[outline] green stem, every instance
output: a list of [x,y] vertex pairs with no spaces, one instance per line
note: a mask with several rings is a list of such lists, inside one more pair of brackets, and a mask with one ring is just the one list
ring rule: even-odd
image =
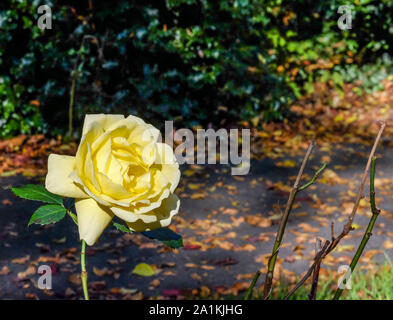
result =
[[89,300],[89,297],[87,283],[87,277],[88,275],[86,269],[85,261],[86,243],[83,239],[82,241],[81,258],[81,278],[84,295],[85,300]]
[[71,210],[68,210],[66,207],[67,213],[71,218],[76,225],[78,225],[77,217],[74,213],[73,214]]
[[[95,36],[89,35],[84,35],[82,39],[81,45],[76,58],[71,75],[72,79],[70,91],[70,98],[68,110],[68,137],[71,141],[73,137],[72,135],[73,129],[73,113],[75,97],[76,84],[81,72],[85,58],[83,57],[84,46],[86,39],[90,39],[95,40],[95,44],[97,45],[97,49],[99,53],[99,57],[102,61],[103,58],[102,53],[102,48],[100,48],[98,44],[98,40]],[[81,66],[79,71],[79,62],[81,59]]]
[[252,298],[253,289],[258,279],[261,274],[259,270],[255,273],[255,274],[251,283],[244,298],[244,300],[248,300]]
[[73,109],[75,97],[75,93],[76,83],[78,77],[77,73],[77,69],[73,71],[72,79],[72,83],[70,91],[70,97],[68,115],[68,121],[69,119],[68,128],[68,138],[72,139],[73,123]]
[[[357,264],[359,259],[363,252],[367,243],[371,237],[373,228],[380,211],[376,206],[375,201],[375,190],[374,186],[375,172],[375,167],[376,157],[373,157],[371,162],[370,175],[370,204],[372,213],[372,217],[371,217],[367,228],[364,234],[361,242],[356,252],[350,265],[351,272],[353,272]],[[338,288],[332,300],[338,300],[344,289]]]
[[[81,278],[84,295],[85,300],[89,300],[89,297],[87,283],[87,279],[88,275],[86,269],[86,262],[85,258],[86,250],[86,243],[83,239],[82,241],[81,256]],[[71,217],[75,224],[78,225],[78,223],[76,215],[70,210],[66,209],[67,210],[67,214]]]
[[307,183],[303,185],[299,188],[299,192],[300,191],[307,189],[310,186],[315,183],[316,180],[322,172],[327,166],[327,163],[323,163],[321,167],[316,171],[312,179]]

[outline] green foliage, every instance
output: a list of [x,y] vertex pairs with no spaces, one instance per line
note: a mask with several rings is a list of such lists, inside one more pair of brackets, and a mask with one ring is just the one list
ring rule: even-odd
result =
[[[167,228],[161,228],[150,231],[141,232],[142,234],[150,239],[152,239],[160,241],[164,244],[174,249],[177,248],[183,247],[183,243],[181,235],[178,234],[172,231],[171,229]],[[127,233],[131,233],[132,232],[125,224],[121,223],[113,222],[114,227],[120,231],[123,232]]]
[[156,230],[142,232],[142,234],[151,239],[155,239],[160,241],[172,248],[178,248],[183,247],[183,243],[181,235],[178,234],[172,231],[171,229],[167,228],[160,228],[158,229],[154,229]]
[[[44,205],[38,208],[33,214],[28,223],[29,227],[32,223],[43,225],[55,223],[63,219],[67,212],[66,208],[63,205],[63,200],[60,196],[53,194],[46,190],[46,188],[40,185],[29,184],[22,187],[16,188],[11,188],[14,194],[21,198],[29,200],[39,201],[49,203],[48,205]],[[72,217],[76,222],[76,217]]]
[[[248,119],[261,114],[265,121],[282,118],[287,115],[287,106],[297,97],[312,91],[312,83],[319,80],[328,81],[339,88],[346,82],[359,82],[360,89],[367,92],[380,88],[380,80],[385,77],[392,65],[388,55],[393,43],[393,2],[386,0],[377,1],[357,0],[353,3],[352,29],[343,31],[337,27],[338,7],[348,2],[343,0],[221,0],[217,1],[197,0],[138,1],[94,2],[90,10],[87,2],[54,0],[45,2],[52,8],[53,21],[51,30],[40,30],[37,25],[39,1],[11,0],[0,4],[0,116],[0,138],[23,132],[45,132],[50,129],[53,134],[65,132],[68,115],[69,92],[73,70],[78,74],[74,111],[77,124],[82,124],[84,114],[93,112],[138,114],[158,125],[165,119],[174,118],[182,124],[221,123],[224,109],[226,120]],[[89,35],[96,38],[89,37],[81,49],[82,38]],[[381,66],[375,74],[375,62]]]
[[[391,300],[393,297],[393,280],[392,263],[387,254],[384,255],[386,259],[384,263],[378,265],[374,263],[369,267],[365,269],[357,269],[352,273],[351,284],[351,289],[344,290],[342,295],[341,300]],[[335,290],[337,286],[338,276],[326,278],[327,277],[319,278],[317,294],[317,300],[331,300],[335,294]],[[278,285],[273,288],[271,300],[283,300],[291,288],[296,284],[288,282],[288,280],[281,278]],[[305,285],[300,287],[288,300],[309,300],[308,295],[312,286],[308,280]],[[187,296],[186,299],[216,299],[219,297],[213,293],[207,296]],[[239,296],[229,295],[219,296],[220,299],[229,300],[239,299]],[[261,300],[263,291],[259,289],[253,296],[253,300]],[[300,281],[298,278],[295,282]]]
[[31,133],[33,128],[39,131],[44,131],[45,126],[41,115],[39,109],[35,106],[22,100],[22,95],[26,89],[21,85],[15,84],[11,84],[10,78],[6,76],[4,77],[0,76],[0,113],[1,117],[0,122],[0,138],[10,137],[21,133],[26,134]]
[[64,218],[66,214],[66,210],[63,206],[57,205],[46,205],[39,207],[34,213],[29,221],[28,226],[29,226],[34,223],[37,224],[44,225],[58,222],[59,221]]
[[113,222],[113,226],[117,229],[122,232],[129,233],[131,233],[131,231],[128,227],[121,223]]
[[63,203],[62,197],[61,197],[57,195],[53,194],[46,190],[46,188],[40,185],[35,185],[29,184],[25,186],[17,188],[11,188],[14,194],[21,198],[31,200],[40,201],[48,203],[62,205]]

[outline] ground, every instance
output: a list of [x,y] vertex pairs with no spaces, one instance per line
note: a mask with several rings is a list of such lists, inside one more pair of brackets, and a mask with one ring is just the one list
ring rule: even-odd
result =
[[[244,176],[231,176],[229,166],[182,165],[182,178],[177,193],[181,199],[181,208],[171,227],[183,236],[184,248],[174,250],[138,234],[124,234],[112,227],[107,229],[97,244],[87,249],[87,265],[91,298],[100,299],[182,298],[197,295],[205,296],[212,294],[240,296],[247,288],[256,270],[266,271],[265,266],[272,248],[279,221],[305,151],[311,138],[316,138],[318,146],[307,166],[303,181],[308,181],[323,162],[328,162],[328,167],[314,185],[298,194],[288,225],[280,252],[275,275],[276,283],[282,277],[293,281],[307,270],[314,256],[317,238],[330,240],[333,221],[335,235],[339,234],[352,208],[372,143],[378,128],[377,119],[385,120],[388,125],[383,139],[377,151],[376,198],[377,205],[382,211],[360,263],[359,270],[374,268],[374,262],[382,262],[393,255],[393,208],[392,185],[393,170],[392,137],[390,99],[391,83],[385,83],[386,88],[383,92],[363,97],[354,97],[349,93],[328,100],[322,87],[312,96],[299,101],[292,109],[299,116],[279,124],[254,124],[252,146],[253,152],[250,173]],[[26,227],[30,217],[39,204],[19,199],[10,192],[10,187],[33,183],[43,184],[47,152],[72,154],[77,144],[62,144],[60,139],[47,139],[43,136],[21,136],[0,144],[1,175],[0,184],[0,299],[81,299],[80,270],[80,246],[76,229],[69,217],[54,225]],[[354,224],[355,229],[342,241],[336,251],[323,261],[321,274],[337,278],[337,270],[340,265],[349,264],[371,216],[367,183]],[[37,268],[43,264],[50,265],[53,273],[52,289],[44,291],[37,288]],[[131,273],[135,266],[143,261],[155,268],[155,276],[143,277]]]
[[[133,234],[124,234],[112,228],[107,230],[96,245],[88,249],[87,255],[89,278],[92,298],[130,298],[153,297],[178,298],[192,294],[192,290],[239,294],[248,286],[251,277],[257,269],[265,270],[266,259],[271,250],[279,216],[284,208],[288,194],[288,186],[292,183],[302,156],[292,157],[283,154],[283,159],[273,159],[253,160],[250,174],[245,176],[231,176],[228,167],[216,166],[193,166],[183,169],[183,178],[178,193],[181,199],[181,209],[173,225],[177,231],[183,235],[185,247],[178,250],[170,250],[158,242]],[[8,188],[28,183],[42,183],[42,177],[30,178],[19,175],[1,179],[0,219],[1,255],[0,298],[78,298],[82,297],[79,275],[79,257],[80,251],[76,229],[70,219],[65,219],[56,225],[27,227],[28,219],[39,203],[17,199]],[[305,272],[314,255],[316,238],[330,238],[330,222],[335,221],[335,233],[339,234],[352,205],[367,158],[369,146],[361,145],[337,145],[328,151],[317,150],[306,171],[309,179],[327,153],[333,163],[315,185],[298,195],[294,211],[291,215],[280,254],[278,273],[290,278]],[[377,168],[377,203],[382,212],[362,260],[362,265],[369,268],[371,260],[384,261],[384,252],[393,257],[393,232],[387,232],[393,228],[393,200],[390,186],[393,156],[386,142],[380,150]],[[324,270],[337,270],[340,264],[348,264],[368,222],[370,211],[365,197],[355,221],[357,228],[340,245],[332,258],[327,258],[323,265]],[[41,264],[50,265],[53,271],[52,290],[43,292],[35,287],[38,276],[36,269]],[[156,275],[149,277],[141,277],[131,273],[135,265],[144,261],[155,268]]]

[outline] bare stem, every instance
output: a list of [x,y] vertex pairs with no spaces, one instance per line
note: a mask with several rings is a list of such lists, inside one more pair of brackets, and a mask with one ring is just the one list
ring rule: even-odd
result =
[[[372,235],[372,230],[376,221],[379,215],[380,211],[376,206],[375,201],[375,189],[374,185],[375,173],[375,169],[376,157],[373,157],[371,162],[370,177],[370,204],[372,213],[372,217],[371,217],[368,225],[361,242],[354,256],[350,265],[351,272],[353,272],[357,264],[359,259],[363,252],[367,243]],[[338,288],[333,299],[334,300],[338,300],[342,293],[343,289]]]
[[315,300],[316,299],[316,295],[317,293],[319,276],[320,268],[322,260],[320,258],[322,254],[321,250],[318,252],[317,253],[319,257],[317,260],[313,269],[312,279],[312,283],[311,290],[309,295],[309,299],[311,300]]
[[268,268],[265,279],[263,294],[263,299],[268,299],[272,290],[272,286],[274,270],[279,250],[285,230],[288,219],[297,193],[299,189],[299,184],[308,160],[314,147],[315,143],[313,140],[310,144],[304,157],[296,179],[294,184],[290,192],[287,204],[283,215],[280,222],[272,252],[268,262]]
[[[374,188],[375,162],[374,157],[375,152],[380,140],[386,124],[381,121],[380,124],[380,128],[371,151],[363,175],[357,196],[350,216],[341,233],[336,237],[334,236],[333,223],[332,221],[331,230],[332,240],[326,249],[321,250],[321,255],[318,259],[320,264],[326,256],[335,249],[338,244],[352,229],[352,223],[360,202],[363,196],[362,194],[370,166],[372,165],[372,180],[370,177],[370,188]],[[364,242],[363,240],[355,255],[356,261],[352,261],[354,268],[367,242],[371,235],[371,231],[377,217],[374,213],[377,210],[375,204],[375,194],[373,189],[370,195],[371,206],[373,211],[373,216],[370,222],[366,232]],[[312,274],[318,262],[316,258],[314,262],[300,282],[288,293],[285,299],[288,299]],[[325,245],[329,244],[329,241],[326,241]],[[359,256],[357,253],[361,249]],[[338,298],[341,293],[340,291],[337,298]]]
[[[98,51],[100,59],[102,60],[102,48],[99,46],[97,37],[90,35],[84,35],[82,39],[81,45],[76,58],[71,74],[72,80],[71,79],[70,98],[68,112],[68,138],[72,140],[73,122],[73,112],[75,97],[76,84],[79,76],[79,61],[81,60],[84,47],[86,39],[91,39],[97,46]],[[84,58],[81,62],[83,63]]]
[[331,242],[327,240],[322,248],[316,255],[314,258],[314,262],[311,266],[307,272],[303,277],[295,286],[285,297],[284,299],[286,300],[301,287],[304,283],[313,273],[316,266],[321,263],[324,252],[326,251],[330,243]]
[[383,132],[386,125],[382,120],[380,123],[380,128],[369,156],[363,175],[357,196],[351,213],[346,224],[345,224],[343,229],[341,233],[334,240],[324,254],[323,258],[336,248],[341,239],[347,235],[352,229],[352,223],[360,202],[363,196],[363,191],[366,179],[367,179],[369,169],[377,147],[381,138]]

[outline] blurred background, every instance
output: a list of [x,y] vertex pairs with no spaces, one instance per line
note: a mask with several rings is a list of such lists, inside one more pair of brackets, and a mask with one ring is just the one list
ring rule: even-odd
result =
[[[0,3],[0,237],[0,298],[79,298],[81,293],[78,276],[78,239],[71,222],[63,221],[55,226],[26,226],[35,204],[17,200],[8,188],[29,183],[43,183],[48,153],[75,154],[85,113],[135,114],[163,130],[164,120],[173,120],[175,128],[250,128],[252,159],[250,174],[243,177],[230,176],[229,166],[182,165],[183,177],[178,192],[183,204],[173,227],[184,236],[185,248],[169,250],[154,242],[147,243],[114,230],[107,231],[97,248],[89,248],[92,298],[117,299],[213,297],[239,296],[244,292],[256,270],[264,271],[279,219],[302,158],[311,139],[316,139],[318,145],[306,175],[309,179],[322,162],[330,163],[319,182],[298,198],[278,263],[276,298],[289,286],[282,279],[292,282],[306,270],[314,255],[316,238],[330,238],[330,222],[335,221],[338,234],[353,202],[371,143],[378,129],[377,120],[384,120],[388,124],[379,153],[376,184],[377,204],[381,204],[382,216],[362,261],[364,273],[360,274],[354,289],[345,294],[350,299],[387,299],[393,296],[389,257],[393,248],[392,212],[393,208],[391,155],[393,88],[393,62],[391,57],[393,42],[393,2],[364,0],[346,1],[326,0],[254,0],[80,1],[7,0]],[[350,262],[371,213],[365,198],[360,207],[358,227],[326,263],[322,276],[326,276],[319,298],[327,297],[335,287],[338,265]],[[36,288],[36,268],[43,261],[50,263],[57,277],[52,291],[44,292]],[[142,261],[153,265],[157,274],[147,279],[131,274],[135,264]],[[36,22],[45,13],[38,13],[38,7],[45,4],[51,8],[52,20],[51,29],[40,29]],[[341,5],[349,6],[350,11],[338,12]],[[381,281],[370,287],[370,278]],[[340,18],[348,28],[339,28]]]
[[[354,84],[353,92],[360,94],[383,89],[381,81],[387,78],[392,68],[390,53],[393,38],[392,15],[393,4],[389,1],[193,1],[114,1],[109,3],[100,1],[45,1],[52,10],[52,29],[42,30],[37,26],[39,1],[11,1],[1,3],[1,70],[1,137],[5,138],[22,133],[65,134],[67,127],[69,101],[73,75],[77,78],[75,92],[74,115],[75,126],[80,126],[86,113],[130,113],[142,115],[158,125],[165,119],[173,118],[182,125],[208,124],[222,125],[241,120],[249,121],[256,117],[263,121],[282,120],[290,116],[289,107],[297,98],[315,91],[313,83],[320,81],[341,90],[346,83]],[[339,17],[338,6],[352,4],[352,29],[340,30],[337,25]]]

